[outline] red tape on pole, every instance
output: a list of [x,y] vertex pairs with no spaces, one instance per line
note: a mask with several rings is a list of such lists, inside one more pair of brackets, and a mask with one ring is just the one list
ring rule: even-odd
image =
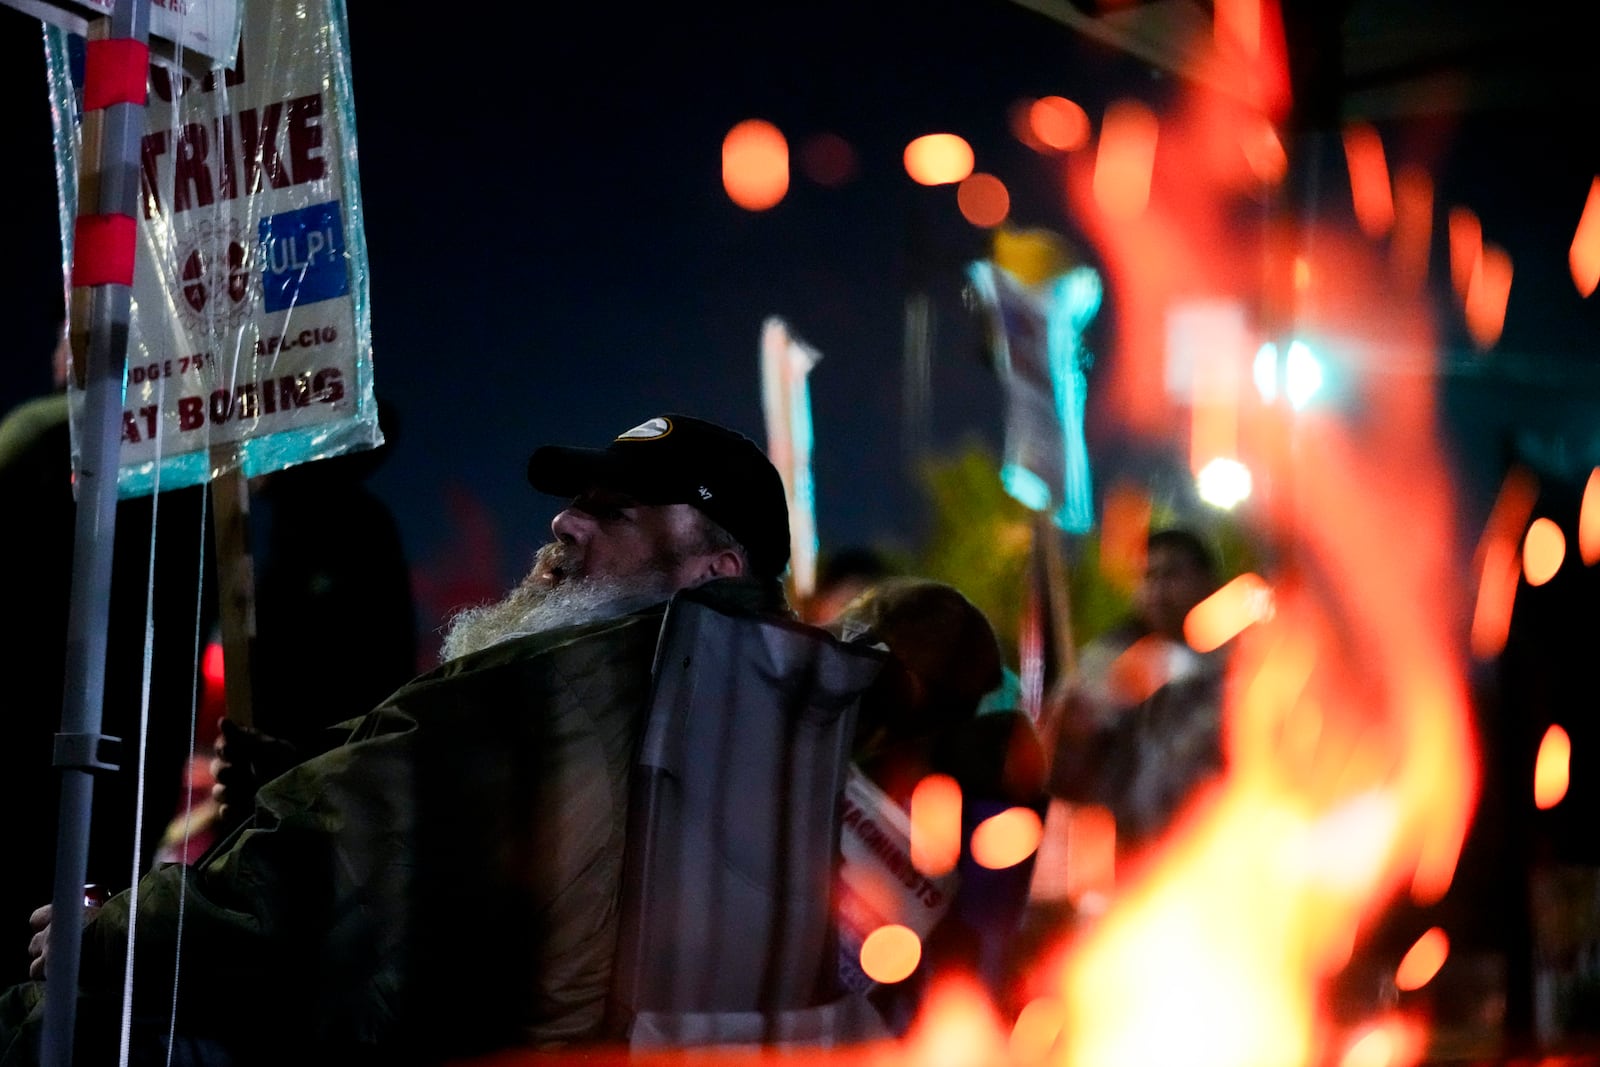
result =
[[147,44],[131,39],[88,40],[85,53],[84,92],[83,109],[90,111],[121,103],[129,103],[144,106],[147,99],[147,74],[149,63],[149,52]]
[[75,220],[72,277],[72,286],[77,287],[110,284],[132,285],[134,269],[136,232],[135,219],[126,215],[81,215]]

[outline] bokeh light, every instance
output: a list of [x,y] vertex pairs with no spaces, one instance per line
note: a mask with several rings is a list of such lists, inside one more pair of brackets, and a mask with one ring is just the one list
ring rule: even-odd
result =
[[1479,350],[1491,349],[1498,341],[1502,332],[1512,283],[1513,267],[1509,254],[1498,246],[1486,243],[1468,287],[1465,312],[1468,330]]
[[1023,1065],[1041,1062],[1048,1056],[1062,1029],[1065,1010],[1061,1001],[1051,997],[1038,997],[1027,1003],[1018,1014],[1012,1029],[1008,1050],[1014,1063]]
[[1115,220],[1130,220],[1142,214],[1149,200],[1159,124],[1155,114],[1148,106],[1132,99],[1113,102],[1106,110],[1096,156],[1092,184],[1095,200],[1106,215]]
[[1593,565],[1600,560],[1600,466],[1592,470],[1583,495],[1580,509],[1578,541],[1581,558],[1585,565]]
[[974,861],[980,866],[991,869],[1003,869],[1017,865],[1033,854],[1038,847],[1042,834],[1042,822],[1037,812],[1025,807],[1013,807],[982,821],[974,830],[971,839],[971,853]]
[[800,163],[803,172],[809,180],[825,187],[836,188],[845,185],[858,174],[858,159],[854,147],[841,136],[831,133],[821,133],[808,138],[802,145],[800,151]]
[[1344,129],[1343,138],[1355,212],[1363,232],[1375,239],[1386,235],[1393,225],[1395,217],[1394,203],[1383,146],[1377,131],[1369,124],[1353,123]]
[[1207,653],[1220,647],[1252,624],[1271,618],[1274,610],[1273,589],[1258,575],[1248,572],[1234,578],[1191,609],[1184,622],[1184,638],[1196,652]]
[[1571,742],[1567,731],[1558,724],[1552,724],[1547,730],[1538,749],[1535,768],[1534,799],[1536,807],[1540,810],[1548,810],[1560,803],[1567,793],[1570,777]]
[[1591,184],[1586,203],[1577,225],[1569,254],[1570,268],[1575,285],[1582,296],[1586,298],[1593,294],[1600,282],[1600,177],[1596,177]]
[[1457,206],[1449,212],[1447,226],[1452,285],[1460,298],[1465,302],[1473,278],[1478,269],[1482,254],[1482,227],[1477,215],[1469,208]]
[[962,797],[959,785],[949,775],[933,774],[923,778],[913,790],[910,807],[911,825],[910,849],[912,862],[918,871],[930,877],[942,876],[955,868],[961,852],[961,815]]
[[1059,96],[1047,96],[1034,101],[1028,110],[1028,126],[1035,140],[1047,148],[1061,152],[1075,151],[1088,143],[1090,132],[1090,122],[1087,114],[1079,104]]
[[975,159],[972,148],[964,139],[954,134],[936,133],[918,137],[908,144],[904,153],[904,165],[909,176],[917,183],[930,186],[959,183],[973,172]]
[[904,925],[888,924],[873,930],[864,940],[861,946],[859,957],[863,972],[874,981],[883,984],[893,984],[904,980],[914,972],[921,959],[922,945],[917,933]]
[[986,173],[978,172],[970,175],[959,184],[957,192],[958,206],[964,218],[973,225],[986,228],[998,226],[1008,217],[1010,209],[1010,197],[1007,188],[999,178]]
[[1542,517],[1531,522],[1524,538],[1522,554],[1524,576],[1531,586],[1543,585],[1554,577],[1564,560],[1566,547],[1564,534],[1553,520]]
[[737,205],[749,211],[767,210],[778,204],[786,195],[789,185],[789,155],[787,141],[777,127],[765,120],[749,119],[736,124],[725,136],[722,149],[723,184],[728,196]]
[[1414,991],[1426,985],[1439,971],[1448,957],[1450,949],[1448,936],[1440,927],[1433,927],[1424,933],[1405,954],[1397,968],[1395,979],[1396,988],[1402,991]]

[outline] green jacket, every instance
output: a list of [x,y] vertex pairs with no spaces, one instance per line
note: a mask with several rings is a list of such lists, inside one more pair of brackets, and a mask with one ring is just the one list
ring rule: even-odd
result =
[[[214,1042],[237,1062],[280,1062],[318,1050],[356,1060],[431,1062],[509,1046],[544,1045],[599,1036],[615,948],[629,777],[651,688],[651,670],[664,604],[625,617],[520,638],[453,661],[407,684],[356,723],[347,742],[270,782],[257,793],[255,816],[191,867],[169,866],[150,873],[138,885],[136,1023],[164,1036],[172,1003],[173,959],[180,958],[177,1030],[204,1046]],[[115,896],[84,930],[77,1046],[87,1056],[116,1045],[131,893]],[[716,582],[718,597],[738,606],[772,605],[771,591],[743,581]]]

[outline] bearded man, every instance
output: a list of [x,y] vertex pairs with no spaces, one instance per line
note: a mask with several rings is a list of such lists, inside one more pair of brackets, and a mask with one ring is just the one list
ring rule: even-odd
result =
[[[535,490],[570,498],[527,577],[501,603],[465,610],[450,622],[441,666],[407,684],[350,727],[346,741],[263,785],[249,820],[192,866],[164,867],[108,902],[85,926],[81,959],[78,1042],[88,1063],[114,1051],[131,911],[136,908],[135,1060],[145,1026],[144,1052],[164,1053],[169,1017],[175,1020],[177,1063],[279,1063],[293,1056],[350,1062],[435,1062],[513,1046],[549,1046],[600,1035],[615,948],[629,774],[651,689],[651,668],[667,599],[691,586],[737,611],[787,614],[780,580],[790,552],[786,500],[779,473],[749,438],[697,418],[666,414],[625,432],[603,449],[542,447],[529,458],[528,477]],[[37,1015],[8,1033],[6,1015],[37,1003],[36,983],[7,993],[0,1011],[0,1064],[29,1062],[37,1053]],[[48,913],[35,943],[35,977],[47,973]]]

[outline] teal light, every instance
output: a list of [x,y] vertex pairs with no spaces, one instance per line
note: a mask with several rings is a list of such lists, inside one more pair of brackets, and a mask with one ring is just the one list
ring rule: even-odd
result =
[[1002,468],[1001,477],[1002,483],[1008,493],[1031,510],[1040,511],[1047,508],[1051,501],[1051,493],[1044,480],[1030,470],[1017,464],[1007,464]]

